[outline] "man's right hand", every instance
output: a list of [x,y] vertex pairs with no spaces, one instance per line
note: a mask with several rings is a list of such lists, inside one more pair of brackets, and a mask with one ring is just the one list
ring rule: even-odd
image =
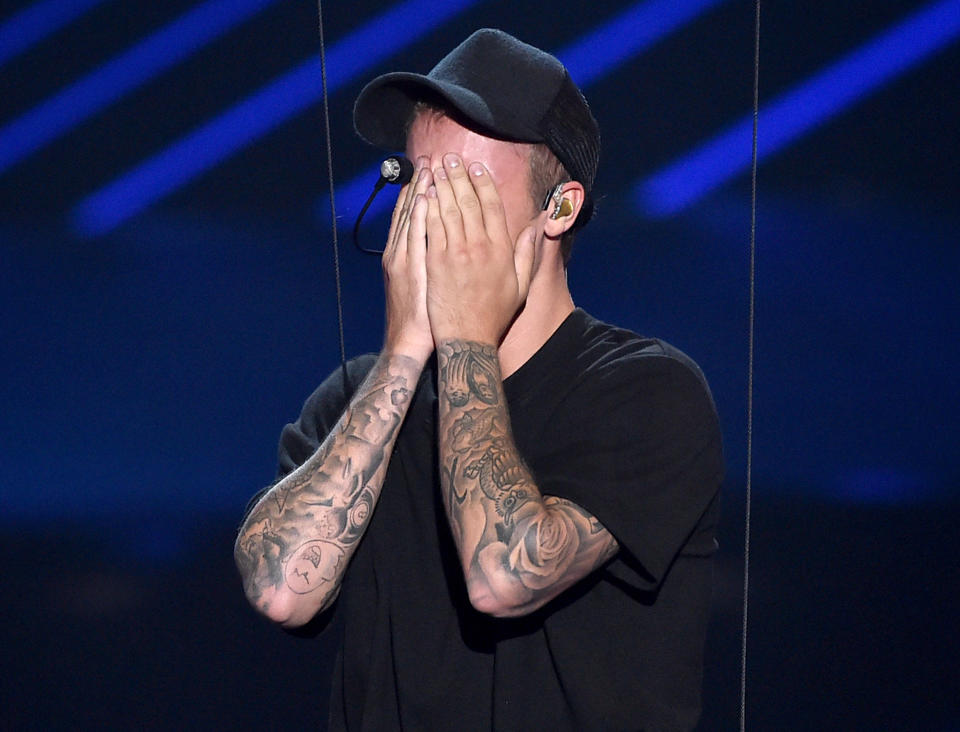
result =
[[[426,306],[426,271],[425,192],[434,180],[424,157],[415,179],[400,191],[383,257],[386,299],[386,334],[384,351],[354,394],[341,419],[310,458],[266,492],[244,521],[235,544],[235,558],[249,601],[262,613],[287,627],[301,626],[334,601],[350,559],[365,532],[379,497],[397,435],[412,401],[421,372],[434,347]],[[421,202],[417,216],[412,215],[417,201]]]
[[408,356],[425,363],[435,348],[426,307],[426,239],[423,216],[411,216],[418,196],[424,196],[433,179],[428,157],[417,159],[414,178],[401,189],[393,213],[387,242],[382,259],[386,304],[386,328],[384,350],[391,353]]

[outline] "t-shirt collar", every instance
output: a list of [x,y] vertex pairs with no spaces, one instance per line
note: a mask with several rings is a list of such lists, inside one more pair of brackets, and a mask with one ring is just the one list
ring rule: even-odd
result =
[[575,308],[540,348],[518,369],[504,380],[504,390],[509,402],[522,401],[537,390],[543,384],[544,376],[556,364],[571,359],[582,334],[586,328],[589,316],[581,308]]

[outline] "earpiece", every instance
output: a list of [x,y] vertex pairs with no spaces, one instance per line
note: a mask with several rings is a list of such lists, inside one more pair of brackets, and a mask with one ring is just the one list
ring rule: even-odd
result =
[[563,184],[561,183],[554,187],[552,191],[546,198],[542,208],[546,211],[552,199],[554,206],[549,218],[553,220],[570,215],[573,211],[573,206],[569,199],[563,197]]
[[568,216],[573,212],[573,206],[568,198],[563,198],[560,203],[557,204],[550,216],[551,219],[556,219]]

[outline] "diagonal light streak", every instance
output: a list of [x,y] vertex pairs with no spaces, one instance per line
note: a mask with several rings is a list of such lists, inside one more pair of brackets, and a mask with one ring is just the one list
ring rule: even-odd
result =
[[[80,201],[71,212],[72,225],[82,235],[97,235],[109,231],[163,197],[178,189],[234,153],[272,130],[321,98],[322,92],[319,56],[315,56],[271,82],[252,95],[199,127],[114,181]],[[408,45],[432,29],[481,0],[450,0],[438,5],[435,0],[408,0],[393,7],[332,46],[327,52],[328,90],[331,94],[365,70]]]
[[726,0],[649,0],[635,4],[611,20],[556,54],[567,67],[575,81],[583,88],[611,71],[617,66],[645,51],[661,39],[691,22],[708,10]]
[[[568,69],[572,77],[582,89],[587,87],[632,58],[642,53],[660,40],[694,20],[708,10],[726,0],[646,0],[635,4],[555,54]],[[379,163],[337,189],[336,199],[344,211],[358,213],[379,176]],[[371,217],[384,212],[392,206],[391,196],[380,196],[372,203],[367,215]],[[318,207],[329,218],[329,201],[322,201]]]
[[187,57],[276,0],[206,0],[126,51],[0,129],[0,174],[25,157],[63,135],[105,107]]
[[75,20],[105,0],[42,0],[32,4],[9,18],[0,25],[0,66]]
[[[760,108],[759,114],[758,159],[763,160],[814,129],[859,100],[951,43],[960,33],[960,0],[943,0],[930,4],[843,57],[809,79]],[[655,217],[669,216],[681,210],[748,168],[750,164],[753,117],[748,114],[705,143],[636,185],[634,192],[635,203],[643,213]]]

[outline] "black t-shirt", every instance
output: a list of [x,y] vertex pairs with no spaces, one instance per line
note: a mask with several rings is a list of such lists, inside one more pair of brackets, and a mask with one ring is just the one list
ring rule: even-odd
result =
[[[331,696],[330,729],[369,730],[667,730],[692,728],[699,717],[703,646],[711,588],[711,558],[716,549],[717,495],[722,475],[721,438],[714,404],[700,370],[688,357],[663,342],[606,325],[577,309],[530,360],[504,382],[515,440],[542,493],[572,500],[593,515],[616,537],[621,551],[612,561],[534,613],[518,619],[496,619],[472,609],[441,502],[436,441],[436,376],[433,364],[426,369],[398,438],[377,509],[346,573],[341,594],[332,611],[341,617],[343,638]],[[340,417],[348,399],[339,369],[309,398],[297,423],[286,426],[281,437],[278,478],[307,459]],[[376,359],[366,355],[349,363],[350,383],[357,385]]]

